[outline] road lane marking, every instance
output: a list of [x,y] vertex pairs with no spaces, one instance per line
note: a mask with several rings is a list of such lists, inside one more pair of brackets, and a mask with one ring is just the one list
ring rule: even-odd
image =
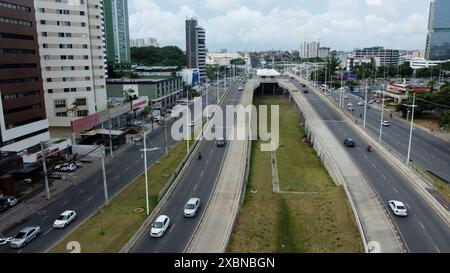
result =
[[201,178],[204,174],[204,170],[203,170],[200,175]]
[[44,217],[41,221],[42,222],[44,222],[47,218],[48,220],[49,216]]
[[376,169],[377,169],[376,165],[372,163],[372,166]]
[[43,236],[47,235],[49,232],[53,230],[53,228],[51,228],[48,230],[44,233],[43,232]]
[[114,180],[118,180],[120,176],[121,175],[118,175],[114,177]]
[[196,188],[197,190],[198,184],[198,182],[194,187],[193,191],[195,192]]
[[87,201],[88,202],[90,202],[93,198],[93,196],[92,196],[88,198]]
[[394,187],[393,186],[393,190],[398,194],[399,193],[397,189]]
[[85,189],[81,189],[83,190],[80,190],[78,194],[83,194],[81,193],[85,192]]
[[382,178],[385,180],[387,180],[386,176],[383,174],[382,173]]
[[23,249],[16,252],[17,253],[22,253],[23,251]]
[[170,233],[172,231],[176,224],[175,224],[170,227],[172,228],[170,228],[168,233]]
[[70,202],[68,201],[66,201],[61,205],[64,206]]
[[125,170],[128,171],[130,168],[130,166],[127,166]]
[[422,222],[420,221],[418,221],[420,226],[421,226],[423,230],[427,230],[426,229]]

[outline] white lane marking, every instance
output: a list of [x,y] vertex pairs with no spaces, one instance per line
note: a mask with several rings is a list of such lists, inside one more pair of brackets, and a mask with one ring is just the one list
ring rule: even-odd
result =
[[367,155],[365,154],[363,154],[364,158],[367,159],[368,159]]
[[176,224],[175,224],[170,227],[172,228],[170,228],[168,233],[170,233],[172,231]]
[[201,178],[204,174],[204,170],[203,170],[200,175]]
[[128,171],[130,168],[130,166],[127,166],[125,170]]
[[53,228],[51,228],[48,230],[44,233],[43,232],[43,236],[47,235],[49,232],[53,230]]
[[420,226],[421,226],[423,230],[427,230],[426,229],[422,222],[420,221],[418,221]]
[[22,253],[23,251],[23,249],[20,250],[15,253]]
[[99,182],[99,179],[95,179],[94,182],[95,183]]
[[88,202],[90,202],[93,198],[93,196],[92,196],[88,198],[87,201]]
[[48,216],[46,216],[40,221],[43,222],[50,217]]
[[64,206],[70,202],[68,201],[66,201],[61,205]]
[[376,169],[377,169],[376,165],[372,163],[372,166]]
[[197,189],[198,185],[198,182],[194,187],[193,191],[195,191]]
[[382,173],[382,178],[385,180],[387,180],[386,176],[383,174]]
[[399,193],[397,189],[394,187],[393,188],[394,192],[396,192],[398,194]]
[[81,189],[83,190],[80,190],[78,194],[83,194],[81,193],[85,192],[85,189]]
[[120,176],[121,175],[118,175],[114,177],[114,180],[118,180]]

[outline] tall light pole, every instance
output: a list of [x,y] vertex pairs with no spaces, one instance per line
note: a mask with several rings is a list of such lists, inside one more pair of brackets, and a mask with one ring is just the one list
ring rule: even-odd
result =
[[384,116],[384,94],[383,90],[381,90],[382,94],[382,104],[381,115],[380,122],[379,139],[380,144],[382,140],[382,132]]
[[367,103],[368,91],[368,82],[366,78],[366,88],[365,92],[364,109],[364,116],[363,127],[365,130],[366,126],[366,119],[367,111],[367,107],[368,101]]
[[48,201],[50,198],[50,194],[49,185],[47,169],[46,164],[46,159],[44,146],[44,142],[41,141],[40,144],[42,157],[42,161],[44,176],[45,186],[47,198]]
[[144,149],[143,148],[144,156],[144,168],[145,178],[146,196],[146,207],[147,217],[150,213],[149,204],[149,196],[148,179],[148,175],[147,156],[147,152],[154,151],[159,149],[161,148],[154,147],[156,148],[147,149],[146,142],[146,132],[143,133]]
[[105,148],[102,144],[101,149],[101,157],[102,171],[104,190],[105,202],[105,206],[108,206],[109,204],[109,200],[107,184],[106,176],[105,159]]
[[407,161],[406,164],[409,165],[410,160],[410,156],[412,140],[413,125],[414,119],[414,110],[416,106],[415,103],[415,99],[416,95],[417,94],[413,93],[413,104],[408,106],[412,107],[412,112],[410,128],[409,144],[408,145]]

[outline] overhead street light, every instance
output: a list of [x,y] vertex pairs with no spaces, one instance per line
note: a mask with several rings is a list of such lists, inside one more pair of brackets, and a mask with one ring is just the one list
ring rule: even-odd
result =
[[417,105],[415,105],[415,101],[416,93],[413,93],[413,101],[412,105],[408,105],[404,104],[403,105],[408,107],[412,107],[412,113],[410,127],[410,132],[408,148],[407,159],[406,164],[409,165],[410,160],[410,156],[412,140],[413,125],[414,119],[414,110]]
[[143,137],[144,145],[144,149],[139,150],[144,152],[144,168],[145,178],[146,196],[146,207],[147,217],[150,213],[149,206],[149,198],[148,179],[148,175],[147,156],[147,152],[150,152],[162,149],[160,147],[156,147],[148,149],[147,150],[146,143],[146,133],[148,132],[144,132]]

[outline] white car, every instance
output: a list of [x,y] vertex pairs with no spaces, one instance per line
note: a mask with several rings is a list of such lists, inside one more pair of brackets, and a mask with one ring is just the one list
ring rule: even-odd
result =
[[193,127],[194,127],[195,124],[194,121],[190,121],[190,126]]
[[364,106],[364,102],[361,101],[356,104],[359,106]]
[[389,121],[385,120],[383,120],[382,125],[385,126],[390,126],[390,125]]
[[348,99],[348,96],[346,95],[345,94],[344,99]]
[[7,196],[2,198],[5,199],[8,206],[11,207],[15,206],[18,202],[17,198],[13,196]]
[[28,227],[21,230],[10,242],[10,247],[13,248],[21,248],[23,247],[30,242],[40,235],[41,229],[39,226],[31,226],[33,227]]
[[390,202],[389,200],[389,205],[394,214],[398,216],[407,216],[407,210],[405,205],[400,201],[395,200],[391,200]]
[[58,228],[64,228],[74,220],[75,220],[76,216],[76,215],[75,211],[67,210],[68,211],[64,211],[54,222],[53,227]]
[[351,102],[346,105],[349,107],[353,106],[353,105]]
[[243,86],[239,86],[238,90],[239,88],[239,91],[241,91],[243,90]]
[[195,217],[198,210],[200,206],[200,199],[198,198],[192,198],[188,200],[184,207],[184,216],[187,217]]
[[64,165],[62,165],[64,166],[60,168],[60,171],[65,172],[72,172],[76,170],[77,168],[76,164],[74,163],[68,163]]
[[164,215],[160,215],[153,224],[150,233],[151,237],[162,237],[168,228],[170,224],[170,219],[168,216]]

